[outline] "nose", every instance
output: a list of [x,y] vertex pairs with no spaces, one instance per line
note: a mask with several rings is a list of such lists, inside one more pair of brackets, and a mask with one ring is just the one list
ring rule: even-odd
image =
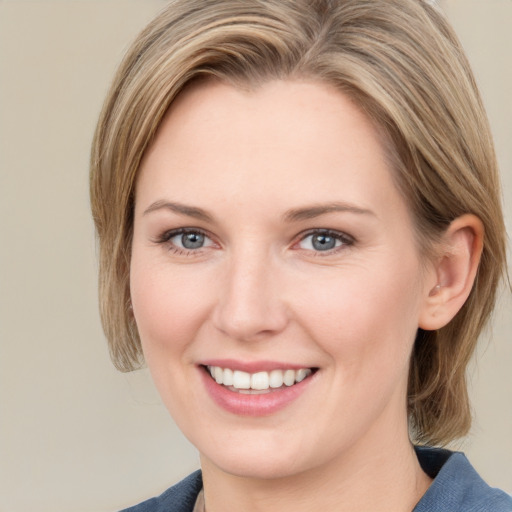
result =
[[240,341],[254,341],[262,339],[266,339],[283,331],[288,323],[288,309],[284,299],[283,282],[280,278],[278,265],[272,262],[270,257],[264,254],[248,251],[243,254],[239,254],[226,261],[226,268],[220,281],[218,299],[213,314],[214,326],[225,335]]

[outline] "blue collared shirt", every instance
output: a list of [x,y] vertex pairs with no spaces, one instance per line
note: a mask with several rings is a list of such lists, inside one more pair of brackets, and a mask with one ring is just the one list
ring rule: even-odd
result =
[[477,473],[463,453],[436,448],[422,447],[416,447],[416,451],[420,464],[425,472],[434,479],[431,485],[412,512],[512,512],[512,497],[500,490],[489,486]]
[[[512,512],[512,497],[501,490],[488,486],[471,465],[464,454],[443,449],[426,447],[416,447],[416,453],[421,466],[430,477],[434,479],[431,485],[412,512]],[[153,498],[133,507],[126,509],[120,512],[192,512],[198,494],[202,487],[202,477],[200,471],[196,471],[158,497]]]

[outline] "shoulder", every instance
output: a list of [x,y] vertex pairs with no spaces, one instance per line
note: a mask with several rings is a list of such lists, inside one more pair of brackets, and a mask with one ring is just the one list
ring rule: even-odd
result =
[[202,487],[202,476],[200,471],[196,471],[175,485],[171,487],[159,496],[148,500],[129,508],[125,509],[120,512],[192,512],[198,494]]
[[444,512],[448,510],[452,512],[485,512],[489,511],[498,512],[512,512],[512,497],[500,490],[489,486],[478,474],[463,453],[436,448],[416,447],[416,452],[420,463],[425,472],[434,479],[430,487],[412,512]]

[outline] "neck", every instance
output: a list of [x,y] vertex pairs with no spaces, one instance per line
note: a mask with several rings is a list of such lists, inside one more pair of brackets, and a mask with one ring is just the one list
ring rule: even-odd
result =
[[219,512],[227,510],[243,510],[249,512],[303,512],[320,509],[325,512],[365,512],[372,510],[395,512],[411,512],[432,481],[421,468],[407,434],[391,436],[395,439],[375,439],[375,443],[362,443],[349,449],[340,457],[318,467],[293,475],[268,479],[237,476],[224,472],[202,456],[202,462],[206,512]]

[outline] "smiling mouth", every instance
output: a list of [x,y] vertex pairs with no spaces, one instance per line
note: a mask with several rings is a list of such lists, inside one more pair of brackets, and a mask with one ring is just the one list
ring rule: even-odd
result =
[[204,366],[205,369],[216,383],[223,386],[231,391],[243,394],[263,394],[278,391],[281,389],[291,387],[301,382],[316,372],[317,368],[283,369],[276,369],[268,372],[263,371],[252,373],[215,366]]

